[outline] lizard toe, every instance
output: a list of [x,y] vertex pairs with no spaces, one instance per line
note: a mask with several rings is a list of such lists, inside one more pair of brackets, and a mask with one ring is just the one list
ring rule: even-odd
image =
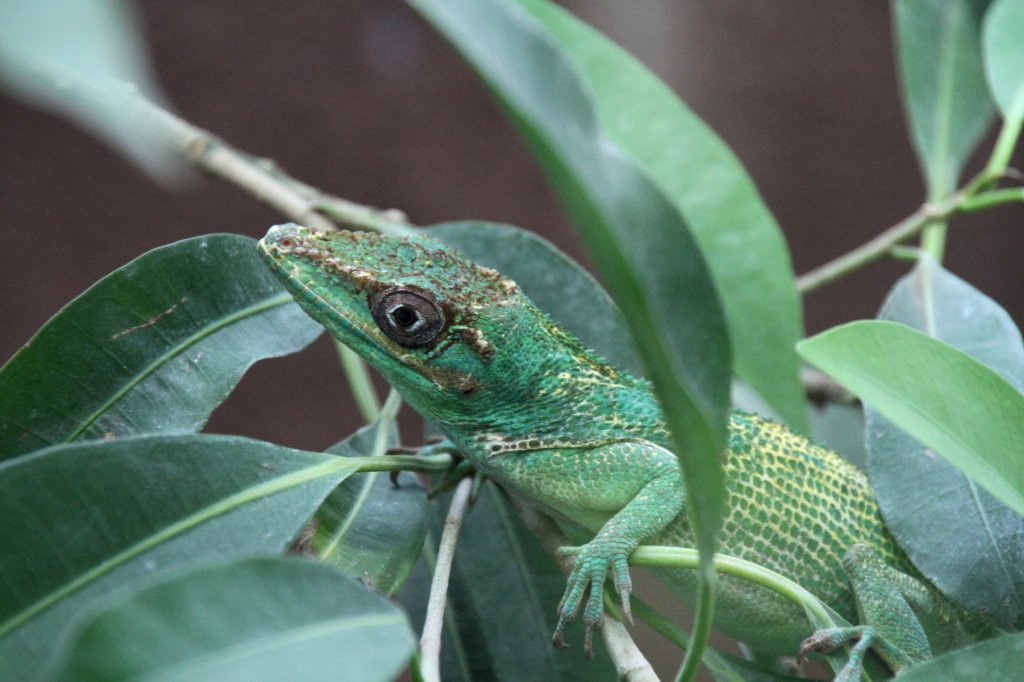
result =
[[622,606],[624,616],[628,623],[632,625],[634,621],[631,613],[630,602],[630,597],[632,590],[632,584],[626,556],[618,556],[613,560],[612,565],[614,580],[615,591],[619,595]]

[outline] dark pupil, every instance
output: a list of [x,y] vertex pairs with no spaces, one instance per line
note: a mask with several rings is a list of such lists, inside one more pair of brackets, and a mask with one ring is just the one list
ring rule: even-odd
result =
[[372,295],[368,301],[370,311],[377,325],[390,339],[407,348],[422,348],[434,341],[445,327],[445,318],[441,307],[428,295],[406,290],[390,290],[378,295]]
[[400,306],[393,310],[391,314],[392,318],[396,325],[404,329],[407,329],[415,324],[418,320],[418,315],[414,309],[406,306]]

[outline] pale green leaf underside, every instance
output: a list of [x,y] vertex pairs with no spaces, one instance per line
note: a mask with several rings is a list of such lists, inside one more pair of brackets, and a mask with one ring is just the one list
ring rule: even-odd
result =
[[190,682],[199,680],[260,682],[277,680],[349,682],[390,682],[404,666],[414,646],[411,630],[402,611],[355,581],[321,564],[294,559],[260,558],[198,569],[112,601],[92,614],[76,630],[53,679],[67,681],[89,679],[139,679]]
[[1018,0],[995,0],[984,21],[983,44],[986,73],[991,91],[1005,119],[1014,120],[1024,119],[1024,4]]
[[[137,115],[127,98],[136,90],[168,109],[155,80],[143,42],[139,19],[130,4],[113,0],[10,0],[0,4],[0,83],[18,97],[34,105],[51,109],[90,129],[155,177],[170,180],[181,164],[166,145],[153,143],[160,133],[149,120]],[[84,92],[71,93],[61,84],[62,79],[85,83]],[[131,94],[124,86],[130,83],[133,89]]]
[[328,492],[356,468],[344,458],[295,450],[238,437],[198,435],[146,436],[54,446],[0,465],[0,546],[0,562],[0,667],[17,679],[33,679],[53,649],[57,637],[97,598],[132,582],[215,558],[279,552],[292,540]]
[[893,6],[894,32],[899,62],[904,103],[912,140],[920,162],[930,201],[941,199],[954,189],[964,163],[984,133],[991,119],[992,105],[985,83],[981,58],[980,25],[988,0],[897,0]]
[[[928,447],[904,432],[868,405],[865,410],[867,423],[868,470],[879,506],[890,530],[920,571],[956,602],[997,627],[1014,629],[1024,614],[1024,519],[942,458],[936,458]],[[878,317],[910,326],[960,350],[998,373],[1018,389],[1024,387],[1024,343],[1014,321],[997,303],[941,267],[931,257],[923,256],[911,273],[897,283],[887,297]]]
[[807,361],[825,371],[886,418],[942,456],[1020,514],[1024,514],[1024,473],[1019,454],[1024,451],[1024,396],[999,375],[962,352],[900,324],[881,321],[860,321],[837,327],[800,343],[797,350]]

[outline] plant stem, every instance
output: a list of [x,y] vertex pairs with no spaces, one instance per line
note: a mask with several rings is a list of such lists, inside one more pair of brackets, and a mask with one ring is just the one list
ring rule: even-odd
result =
[[[816,597],[801,586],[778,573],[754,563],[741,559],[716,553],[713,564],[716,572],[741,578],[770,589],[804,608],[812,618],[812,625],[818,629],[837,626],[829,613]],[[698,554],[695,549],[646,545],[638,548],[629,559],[632,565],[656,567],[691,568],[698,568]]]
[[1014,149],[1021,132],[1024,117],[1018,116],[1011,119],[1005,119],[994,147],[986,166],[979,176],[988,180],[982,184],[984,185],[994,181],[1005,173]]
[[928,253],[934,258],[937,263],[941,263],[944,253],[947,231],[947,223],[945,221],[929,224],[924,228],[921,240],[921,249]]
[[440,660],[441,634],[450,575],[455,547],[463,519],[467,510],[472,484],[471,477],[462,480],[456,488],[446,520],[438,551],[420,644],[420,672],[424,682],[440,682]]
[[423,473],[443,473],[451,469],[453,462],[453,456],[446,454],[417,456],[413,455],[393,455],[381,456],[349,457],[345,460],[355,463],[358,472],[370,472],[413,471]]
[[802,294],[813,290],[883,257],[893,246],[923,230],[921,247],[940,261],[943,255],[947,228],[946,221],[953,213],[975,211],[1001,204],[1024,201],[1024,189],[1016,188],[985,190],[1007,174],[1008,164],[1024,125],[1024,117],[1019,116],[1005,120],[985,168],[963,187],[929,209],[930,204],[926,204],[902,221],[889,228],[865,244],[797,278],[797,289]]
[[256,157],[236,149],[214,135],[178,117],[142,96],[133,85],[113,79],[97,79],[56,63],[34,60],[25,66],[34,72],[39,82],[52,88],[57,97],[77,100],[104,116],[116,121],[131,119],[149,128],[154,141],[170,150],[188,164],[241,189],[291,220],[317,230],[328,231],[337,229],[339,223],[392,234],[407,234],[410,230],[401,212],[370,208],[326,194],[287,175],[273,161]]
[[1015,203],[1024,202],[1024,188],[1020,187],[1014,187],[987,191],[965,198],[960,208],[961,212],[968,213],[1010,203]]
[[[714,605],[714,582],[715,574],[708,570],[708,574],[698,581],[697,586],[698,591],[694,617],[693,631],[691,635],[690,646],[687,650],[682,664],[677,676],[677,682],[688,682],[694,678],[698,671],[707,645],[711,627],[711,617]],[[698,563],[698,570],[704,568]]]
[[903,220],[887,229],[872,239],[849,252],[797,278],[797,290],[803,294],[818,288],[883,257],[894,246],[930,225],[943,222],[956,210],[962,198],[958,192],[937,207],[925,205]]
[[377,419],[381,410],[380,401],[375,389],[367,366],[360,356],[336,339],[334,343],[344,372],[347,378],[356,405],[365,421],[369,423]]

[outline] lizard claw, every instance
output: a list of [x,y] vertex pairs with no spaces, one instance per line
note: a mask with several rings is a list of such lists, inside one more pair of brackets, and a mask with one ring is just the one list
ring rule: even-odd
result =
[[630,625],[634,625],[634,620],[632,616],[630,604],[630,597],[632,589],[632,584],[628,568],[627,558],[624,556],[617,556],[612,562],[615,589],[619,596],[622,607],[624,617]]
[[854,626],[850,627],[827,628],[816,631],[801,643],[798,660],[801,663],[809,653],[815,652],[825,654],[833,652],[845,644],[855,642],[847,660],[834,679],[835,682],[855,682],[860,679],[863,660],[871,643],[876,638],[875,630],[870,626]]
[[559,618],[552,641],[555,646],[565,646],[563,635],[565,627],[574,620],[584,601],[584,595],[589,589],[584,610],[585,639],[584,650],[589,659],[593,657],[592,638],[593,632],[601,627],[603,614],[603,594],[605,582],[610,568],[615,589],[622,602],[624,614],[629,623],[633,622],[629,601],[632,588],[627,562],[628,554],[596,540],[580,548],[562,548],[562,554],[576,554],[575,562],[562,598],[558,607]]

